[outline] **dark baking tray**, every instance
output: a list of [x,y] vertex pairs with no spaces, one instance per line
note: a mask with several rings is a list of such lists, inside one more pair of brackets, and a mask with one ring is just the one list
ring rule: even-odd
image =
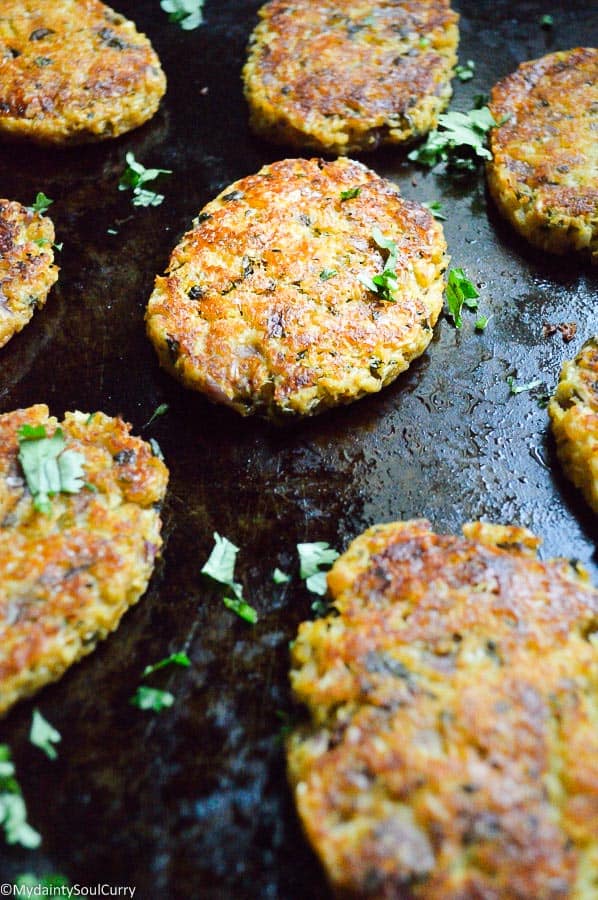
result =
[[[278,430],[212,406],[162,374],[144,334],[143,312],[156,273],[164,270],[171,248],[203,204],[228,183],[292,152],[251,138],[239,80],[244,51],[259,2],[206,1],[205,26],[189,33],[168,22],[157,1],[123,0],[116,5],[150,35],[169,75],[169,90],[158,116],[143,129],[110,144],[58,152],[8,146],[0,148],[0,195],[30,203],[39,189],[55,200],[51,211],[61,243],[61,277],[44,310],[0,354],[0,410],[5,411],[44,400],[56,414],[75,408],[121,414],[139,430],[159,403],[169,403],[169,413],[144,432],[160,441],[172,474],[164,522],[165,549],[148,593],[104,646],[31,702],[23,703],[1,724],[1,739],[11,744],[33,823],[44,837],[38,852],[1,848],[1,881],[23,871],[61,871],[74,883],[136,886],[136,898],[314,898],[327,896],[320,870],[303,840],[286,786],[277,711],[289,708],[287,647],[312,600],[296,578],[287,587],[273,587],[270,571],[277,565],[297,573],[295,542],[324,539],[339,548],[373,522],[424,515],[440,530],[457,531],[464,520],[478,517],[527,525],[544,537],[544,554],[579,558],[598,581],[592,518],[582,500],[558,472],[545,412],[530,393],[509,397],[506,376],[553,386],[561,365],[598,326],[595,271],[567,260],[547,257],[523,244],[495,215],[481,176],[461,180],[415,170],[398,150],[375,153],[365,161],[397,182],[408,197],[445,202],[446,232],[452,259],[481,286],[480,311],[492,317],[484,334],[476,334],[469,314],[461,332],[442,319],[427,354],[385,392],[316,419]],[[477,62],[474,80],[455,84],[454,108],[471,109],[472,99],[523,60],[598,40],[597,4],[462,0],[461,58]],[[261,619],[253,629],[234,616],[199,574],[216,530],[241,546],[237,571]],[[177,695],[175,707],[156,716],[128,705],[145,664],[185,648],[194,662],[191,670],[167,670],[154,680]],[[129,149],[144,163],[174,170],[162,183],[166,199],[161,207],[135,210],[116,186]],[[27,742],[34,705],[62,732],[59,760],[51,763]],[[574,322],[579,328],[572,344],[543,335],[543,322]],[[555,17],[549,31],[539,25],[545,12]]]

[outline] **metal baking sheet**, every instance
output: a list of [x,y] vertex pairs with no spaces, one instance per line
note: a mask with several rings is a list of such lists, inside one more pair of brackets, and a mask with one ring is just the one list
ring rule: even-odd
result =
[[[164,270],[171,248],[204,203],[232,181],[292,152],[268,145],[250,136],[239,77],[258,2],[205,1],[205,26],[189,33],[168,22],[157,1],[122,0],[116,5],[150,35],[168,73],[169,91],[157,117],[141,130],[102,146],[56,151],[9,146],[0,147],[0,195],[31,203],[39,189],[52,198],[62,275],[46,306],[0,353],[0,410],[5,411],[43,401],[58,415],[72,408],[121,414],[139,430],[159,403],[169,403],[169,412],[144,433],[159,440],[172,473],[164,523],[165,551],[146,596],[102,647],[33,700],[16,707],[0,726],[13,751],[32,823],[44,837],[38,852],[1,847],[0,872],[4,881],[21,871],[62,872],[74,883],[135,886],[137,898],[326,898],[322,872],[301,835],[285,780],[277,711],[288,709],[288,644],[301,620],[310,616],[311,599],[297,578],[296,541],[326,540],[339,549],[373,522],[424,515],[440,530],[454,531],[471,518],[522,523],[544,537],[544,554],[578,558],[598,581],[594,524],[587,507],[558,472],[545,412],[529,392],[510,397],[506,377],[553,386],[563,359],[573,355],[587,336],[598,331],[597,273],[568,260],[549,257],[524,245],[496,215],[481,177],[459,179],[415,169],[398,150],[379,152],[363,160],[398,183],[407,197],[444,202],[451,260],[480,285],[480,311],[492,317],[485,333],[475,334],[471,315],[460,332],[442,319],[428,352],[386,391],[343,409],[280,430],[210,405],[162,374],[144,333],[143,314],[155,274]],[[461,59],[477,63],[473,81],[455,84],[453,108],[470,109],[473,98],[522,61],[553,50],[598,43],[598,6],[583,0],[564,3],[461,0]],[[217,530],[240,546],[237,572],[261,618],[253,629],[229,612],[199,572]],[[166,670],[154,680],[177,695],[174,707],[156,716],[128,705],[145,665],[182,648],[192,657],[192,669]],[[117,185],[129,149],[145,164],[173,170],[161,183],[166,200],[157,208],[135,209]],[[59,759],[52,763],[27,741],[34,706],[62,732]],[[543,323],[577,322],[577,336],[571,344],[543,335]],[[291,585],[275,587],[270,574],[275,565],[295,573]],[[550,12],[554,26],[543,30],[539,18]]]

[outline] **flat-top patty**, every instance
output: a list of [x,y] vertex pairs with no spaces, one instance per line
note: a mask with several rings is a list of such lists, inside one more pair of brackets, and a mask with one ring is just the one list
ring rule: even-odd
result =
[[493,87],[490,108],[496,121],[509,117],[505,123],[492,131],[490,141],[493,158],[488,165],[488,182],[491,193],[500,211],[522,235],[535,245],[553,253],[582,252],[598,264],[598,49],[579,48],[550,54],[538,60],[522,63],[516,71]]
[[55,235],[53,224],[49,218],[33,212],[16,201],[0,199],[0,347],[4,346],[10,338],[28,323],[36,309],[40,308],[45,304],[49,290],[58,278],[58,269],[53,263],[54,259],[53,246]]
[[258,11],[261,19],[251,38],[248,60],[244,69],[244,85],[254,131],[271,140],[296,146],[308,146],[320,151],[344,154],[359,150],[371,150],[383,143],[396,144],[424,134],[437,125],[438,116],[449,102],[458,41],[457,14],[450,9],[449,0],[392,0],[351,2],[347,0],[294,0],[273,0]]
[[548,407],[559,458],[568,477],[582,491],[593,510],[598,514],[598,336],[586,342],[576,358],[565,363],[562,369],[558,385]]
[[[163,366],[188,386],[245,414],[256,413],[275,418],[314,413],[380,389],[405,369],[427,346],[442,305],[445,240],[441,228],[424,207],[401,198],[395,186],[358,163],[345,159],[330,162],[297,159],[277,162],[231,185],[203,209],[193,229],[185,235],[171,256],[167,277],[158,278],[147,309],[148,332]],[[396,290],[392,301],[365,287],[359,277],[379,275],[389,263],[390,250],[379,247],[373,236],[378,228],[384,239],[396,242]]]
[[297,699],[308,706],[312,723],[294,733],[287,746],[289,771],[301,820],[338,896],[435,900],[558,900],[595,900],[598,892],[598,593],[565,561],[538,562],[533,551],[540,541],[524,529],[475,523],[465,526],[466,538],[436,535],[424,520],[375,526],[355,540],[329,573],[328,582],[337,615],[302,624],[292,650],[292,686]]
[[4,0],[0,5],[0,135],[28,138],[43,144],[83,143],[116,136],[142,124],[156,112],[166,84],[159,60],[148,39],[137,31],[134,24],[97,0]]
[[131,436],[128,424],[100,413],[89,416],[80,412],[67,413],[61,426],[67,449],[83,455],[85,486],[77,494],[58,494],[51,499],[49,512],[36,511],[18,457],[18,431],[22,425],[43,425],[49,438],[59,424],[44,405],[0,415],[0,715],[15,702],[61,676],[70,665],[94,649],[97,642],[117,627],[124,612],[144,593],[161,545],[159,506],[165,495],[168,471],[144,440]]

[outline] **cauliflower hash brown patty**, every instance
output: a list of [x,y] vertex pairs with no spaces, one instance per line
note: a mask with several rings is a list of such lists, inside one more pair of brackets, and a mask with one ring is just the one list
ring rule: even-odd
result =
[[425,520],[375,526],[356,539],[328,574],[328,585],[337,614],[302,624],[292,648],[292,688],[297,699],[308,706],[312,723],[294,732],[287,744],[288,767],[298,809],[308,838],[322,860],[336,896],[436,900],[558,900],[594,900],[598,894],[598,641],[598,593],[566,560],[538,561],[533,553],[540,541],[523,528],[472,523],[464,527],[465,538],[434,534]]
[[[186,385],[245,414],[256,413],[272,418],[312,414],[334,405],[347,403],[388,384],[426,349],[442,305],[446,245],[441,227],[421,205],[401,199],[397,188],[362,165],[344,158],[331,162],[298,159],[277,162],[233,184],[207,206],[173,252],[166,277],[158,277],[147,310],[147,330],[163,366]],[[367,288],[359,279],[381,274],[392,252],[378,245],[373,236],[376,230],[396,244],[396,290],[393,303]]]
[[353,2],[349,0],[293,0],[273,0],[259,10],[261,20],[252,35],[247,62],[243,73],[245,93],[250,109],[250,123],[257,133],[272,141],[339,154],[375,149],[381,144],[396,144],[423,135],[436,126],[439,114],[449,103],[458,39],[457,14],[450,9],[448,0]]
[[58,269],[53,263],[54,259],[53,246],[55,235],[53,224],[50,219],[28,209],[17,202],[0,198],[0,347],[4,346],[12,336],[20,331],[31,319],[35,310],[41,308],[45,304],[49,291],[58,278]]
[[153,455],[149,444],[130,435],[127,423],[99,412],[90,417],[80,412],[67,413],[61,427],[68,448],[83,455],[86,486],[77,493],[54,495],[49,514],[36,511],[18,459],[18,430],[23,425],[44,425],[49,438],[56,431],[58,420],[49,417],[47,406],[39,405],[0,416],[0,715],[19,699],[33,693],[47,683],[58,679],[70,665],[93,650],[97,642],[117,628],[123,614],[145,591],[161,546],[159,506],[165,495],[168,473],[162,461]]
[[42,144],[84,143],[117,136],[139,126],[153,116],[165,91],[166,82],[159,60],[148,39],[137,31],[134,24],[97,0],[4,0],[0,6],[0,135],[13,138],[27,138]]
[[565,472],[572,482],[582,491],[593,510],[598,514],[598,336],[586,342],[576,358],[565,363],[562,369],[558,385],[548,407],[559,458]]
[[598,49],[578,48],[550,54],[538,60],[522,63],[516,71],[493,87],[490,108],[497,123],[507,117],[507,122],[490,132],[490,144],[493,157],[487,168],[489,189],[502,215],[530,242],[546,251],[561,254],[578,251],[590,256],[593,263],[598,261]]

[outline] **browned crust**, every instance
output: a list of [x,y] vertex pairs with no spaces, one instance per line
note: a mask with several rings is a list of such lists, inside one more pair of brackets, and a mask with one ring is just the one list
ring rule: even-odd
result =
[[371,150],[383,143],[401,143],[435,127],[439,113],[447,106],[451,94],[450,81],[456,60],[458,15],[451,10],[448,0],[359,2],[348,0],[324,0],[320,2],[275,0],[259,9],[260,21],[252,36],[244,76],[245,93],[250,106],[252,128],[272,141],[329,152],[345,154],[360,150]]
[[488,184],[493,197],[503,215],[531,242],[550,252],[561,253],[580,251],[598,263],[598,186],[596,182],[598,109],[598,50],[591,48],[578,48],[550,54],[540,59],[522,63],[516,71],[493,87],[490,107],[496,121],[509,117],[503,125],[492,131],[490,140],[493,159],[488,165]]
[[0,347],[4,346],[13,335],[21,330],[30,320],[34,312],[45,304],[49,290],[58,278],[58,269],[54,264],[53,244],[55,236],[53,224],[49,218],[36,213],[14,201],[0,199]]
[[159,60],[148,39],[136,31],[135,25],[97,0],[6,0],[0,7],[0,134],[13,138],[26,138],[44,144],[82,143],[116,136],[140,125],[154,114],[164,93],[166,84]]
[[308,705],[312,723],[296,732],[288,744],[289,772],[302,822],[338,897],[524,900],[595,897],[598,848],[598,736],[595,725],[598,706],[598,593],[564,561],[540,562],[529,554],[538,541],[526,530],[475,524],[466,527],[467,538],[435,535],[424,520],[375,526],[353,542],[329,574],[329,589],[338,615],[302,624],[292,650],[292,686],[297,699]]
[[165,465],[153,455],[149,445],[130,434],[130,425],[102,414],[67,413],[61,426],[69,449],[82,453],[87,486],[74,495],[60,494],[52,499],[50,514],[35,511],[18,459],[18,428],[24,424],[44,424],[49,437],[59,424],[44,405],[0,415],[0,715],[21,698],[60,677],[71,664],[94,649],[97,642],[117,627],[123,614],[144,593],[161,545],[158,505],[164,498],[168,474]]
[[[343,159],[332,162],[299,159],[277,162],[233,184],[204,208],[194,229],[187,233],[173,252],[166,277],[158,277],[147,310],[148,333],[157,350],[162,365],[186,385],[245,414],[256,413],[274,418],[311,414],[380,389],[399,374],[427,346],[442,305],[445,242],[441,228],[423,207],[401,198],[396,187],[358,163]],[[357,276],[382,272],[386,255],[376,245],[371,234],[376,226],[398,244],[400,288],[396,302],[385,302],[362,285]],[[358,186],[360,193],[343,202],[341,192]],[[336,272],[329,280],[321,277],[326,271]]]

